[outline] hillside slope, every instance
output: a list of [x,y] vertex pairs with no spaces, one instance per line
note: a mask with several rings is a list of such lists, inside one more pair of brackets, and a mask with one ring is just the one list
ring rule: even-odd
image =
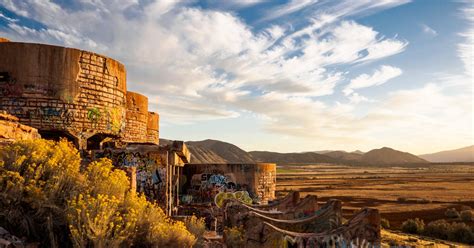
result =
[[351,153],[343,151],[334,151],[326,153],[322,154],[331,157],[335,159],[346,161],[357,161],[361,159],[362,155],[361,153],[351,152]]
[[[320,154],[315,152],[291,153],[281,153],[266,151],[257,151],[247,152],[232,144],[221,141],[208,139],[201,141],[191,141],[185,142],[191,153],[191,163],[246,163],[265,162],[281,164],[297,164],[320,163],[346,164],[387,165],[393,165],[412,164],[427,163],[427,161],[409,153],[398,151],[387,147],[372,150],[366,153],[338,151],[331,151],[324,154]],[[165,144],[170,141],[164,139],[160,139],[161,144]]]
[[[207,151],[211,151],[229,163],[255,163],[254,159],[250,155],[250,154],[238,147],[232,144],[226,142],[215,140],[208,139],[201,141],[189,141],[185,143],[190,147],[203,149]],[[198,149],[196,149],[197,153]]]
[[443,151],[435,153],[419,155],[419,157],[431,162],[474,162],[474,145],[458,149]]
[[412,154],[405,152],[398,151],[388,147],[384,147],[379,149],[374,149],[366,153],[364,153],[358,161],[360,163],[375,165],[388,165],[409,164],[427,163],[429,162],[416,156]]
[[281,164],[294,163],[338,163],[339,160],[332,158],[328,156],[312,152],[298,153],[282,153],[263,151],[252,151],[248,153],[257,161],[260,162],[265,162]]

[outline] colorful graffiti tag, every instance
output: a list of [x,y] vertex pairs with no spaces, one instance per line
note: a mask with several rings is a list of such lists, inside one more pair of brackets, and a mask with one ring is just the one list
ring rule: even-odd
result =
[[151,200],[155,200],[159,203],[164,203],[166,198],[166,169],[163,164],[163,159],[160,154],[141,152],[134,152],[124,151],[115,153],[109,150],[105,150],[104,152],[96,154],[96,158],[105,157],[110,158],[117,167],[136,167],[137,191],[142,192]]
[[215,173],[210,173],[194,174],[191,179],[191,186],[187,194],[191,196],[185,199],[187,200],[191,200],[194,202],[213,202],[216,195],[222,192],[233,192],[242,190],[246,191],[248,187],[245,185],[241,185],[236,183],[235,176],[231,173],[225,174]]

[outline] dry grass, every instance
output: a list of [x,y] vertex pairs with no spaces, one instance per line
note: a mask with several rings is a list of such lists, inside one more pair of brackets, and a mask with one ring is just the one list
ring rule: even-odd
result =
[[387,168],[367,167],[334,166],[326,165],[299,165],[297,166],[284,166],[279,168],[277,176],[277,191],[282,192],[290,190],[300,190],[303,197],[308,194],[314,194],[323,201],[332,198],[340,199],[344,202],[345,214],[350,215],[354,210],[364,207],[374,207],[379,209],[383,217],[388,219],[393,227],[398,228],[403,221],[409,218],[419,217],[425,219],[425,222],[443,218],[445,209],[449,207],[459,208],[463,205],[474,207],[474,166],[464,165],[433,165],[425,167],[412,168],[408,167],[391,167]]

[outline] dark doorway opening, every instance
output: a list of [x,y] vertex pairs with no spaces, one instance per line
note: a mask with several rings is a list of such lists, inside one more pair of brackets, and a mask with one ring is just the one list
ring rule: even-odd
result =
[[58,141],[61,139],[65,138],[66,139],[70,142],[74,144],[74,146],[78,147],[78,139],[72,135],[64,131],[58,130],[50,130],[46,131],[42,130],[38,130],[39,133],[43,139]]

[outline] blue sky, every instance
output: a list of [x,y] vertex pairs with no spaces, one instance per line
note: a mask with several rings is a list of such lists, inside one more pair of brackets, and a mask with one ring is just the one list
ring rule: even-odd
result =
[[474,144],[473,85],[474,8],[472,1],[422,0],[276,0],[272,1],[250,0],[157,1],[153,0],[0,0],[0,35],[15,41],[48,43],[94,51],[117,59],[127,66],[129,90],[140,92],[148,96],[151,110],[159,112],[161,117],[160,137],[182,140],[218,139],[233,143],[247,150],[269,150],[285,152],[335,149],[364,151],[385,146],[419,154],[460,147]]

